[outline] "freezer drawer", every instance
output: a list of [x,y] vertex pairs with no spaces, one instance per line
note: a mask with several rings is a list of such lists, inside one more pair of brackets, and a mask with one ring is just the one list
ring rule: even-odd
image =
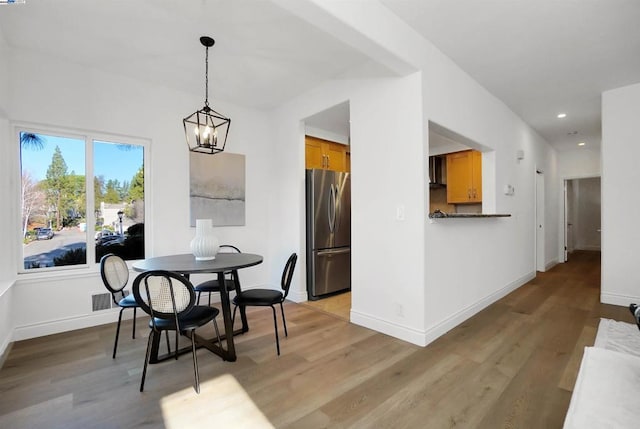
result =
[[342,290],[350,289],[351,285],[351,275],[350,248],[329,249],[312,252],[311,283],[308,291],[311,299],[323,295]]

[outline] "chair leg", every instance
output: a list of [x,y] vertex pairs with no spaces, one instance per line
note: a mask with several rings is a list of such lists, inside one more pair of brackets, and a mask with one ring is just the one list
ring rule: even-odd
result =
[[286,323],[283,307],[282,301],[281,303],[280,301],[280,305],[282,317],[284,327],[285,335],[286,336],[288,336],[287,328]]
[[120,327],[121,323],[122,315],[124,308],[125,307],[121,307],[118,320],[116,334],[113,351],[112,358],[115,359],[116,355],[117,348],[119,336]]
[[155,332],[151,331],[149,335],[147,347],[145,355],[145,359],[143,369],[140,387],[140,392],[143,392],[146,375],[147,370],[148,362],[150,358],[151,346],[152,339]]
[[273,315],[275,332],[277,349],[277,354],[280,355],[279,338],[277,324],[277,320],[275,307],[271,306]]
[[169,335],[168,331],[165,331],[165,334],[167,346],[167,353],[170,354],[171,352],[170,344]]
[[232,330],[235,324],[235,319],[236,311],[238,307],[237,305],[235,306],[234,307],[234,308],[232,316]]
[[213,293],[209,292],[208,297],[208,305],[210,308],[211,304],[211,294]]
[[199,375],[197,362],[197,358],[196,347],[194,339],[195,334],[194,330],[191,330],[190,336],[192,344],[193,366],[194,364],[195,387],[196,393],[200,393],[199,379]]
[[197,300],[197,305],[200,305],[200,301],[201,291],[198,291]]
[[218,342],[218,343],[221,349],[222,347],[223,349],[220,336],[219,331],[218,325],[216,320],[214,317],[213,322],[214,326]]
[[178,354],[179,346],[179,331],[177,330],[176,329],[175,347],[175,360],[178,360],[179,352]]
[[132,339],[135,339],[136,327],[136,312],[137,308],[135,307],[133,307],[133,313],[134,311],[133,318],[133,326],[132,335]]

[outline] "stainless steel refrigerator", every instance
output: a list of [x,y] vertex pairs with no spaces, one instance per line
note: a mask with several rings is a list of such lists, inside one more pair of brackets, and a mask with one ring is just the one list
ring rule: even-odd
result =
[[315,300],[329,294],[344,290],[349,290],[351,286],[351,256],[350,252],[351,230],[350,189],[350,173],[312,169],[306,171],[306,198],[307,266],[307,286],[309,299]]

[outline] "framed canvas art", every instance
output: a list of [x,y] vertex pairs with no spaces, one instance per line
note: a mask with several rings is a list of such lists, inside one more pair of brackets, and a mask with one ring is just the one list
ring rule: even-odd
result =
[[190,224],[195,227],[196,219],[212,219],[214,226],[240,226],[245,225],[245,155],[225,152],[213,155],[190,152]]

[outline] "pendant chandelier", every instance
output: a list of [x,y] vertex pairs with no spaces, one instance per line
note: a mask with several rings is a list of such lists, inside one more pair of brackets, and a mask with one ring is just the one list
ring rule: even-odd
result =
[[187,143],[190,151],[195,152],[209,154],[215,154],[224,151],[230,125],[231,119],[217,112],[210,107],[208,101],[208,53],[209,47],[213,46],[215,42],[211,37],[204,36],[199,39],[206,51],[205,62],[205,102],[204,107],[184,119],[183,122]]

